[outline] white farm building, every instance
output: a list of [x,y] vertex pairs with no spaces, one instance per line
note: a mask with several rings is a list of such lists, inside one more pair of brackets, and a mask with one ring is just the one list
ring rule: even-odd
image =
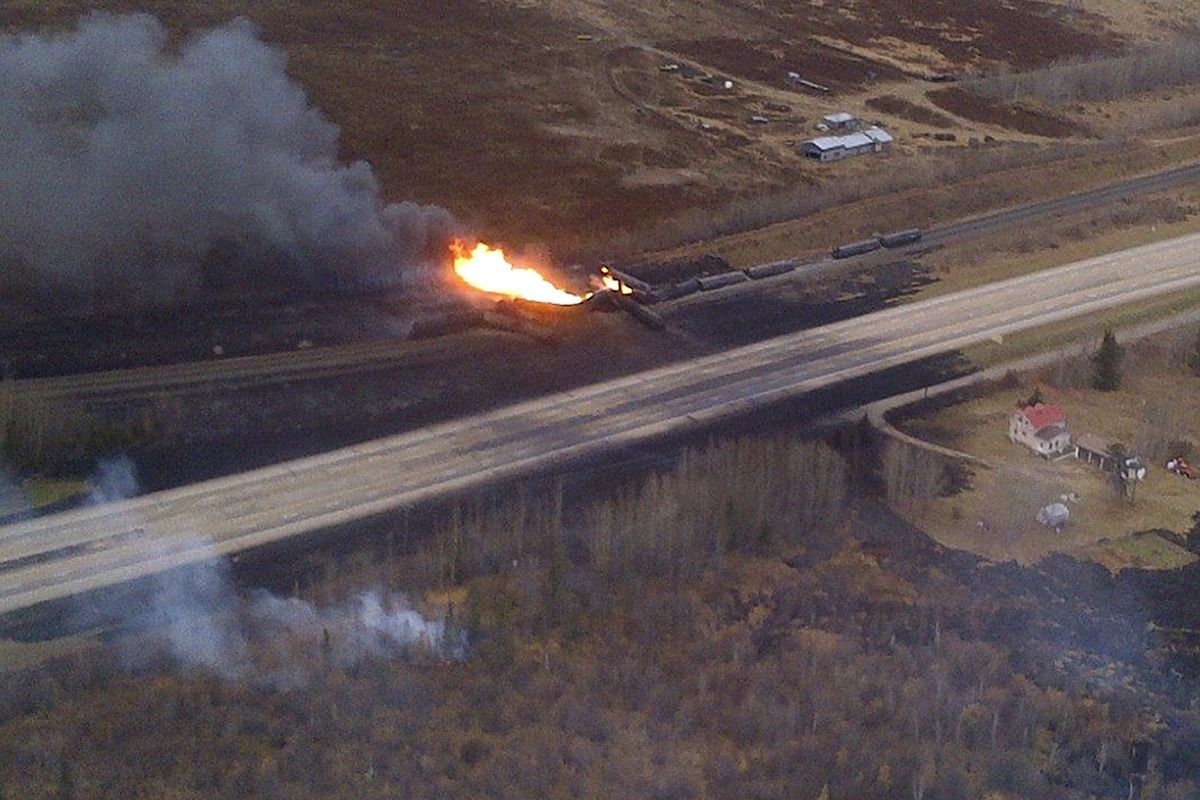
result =
[[839,136],[828,136],[820,137],[804,142],[799,149],[802,155],[824,162],[837,160],[869,153],[876,153],[888,150],[894,141],[893,137],[880,127],[871,127],[861,131]]
[[1067,418],[1065,412],[1060,406],[1040,403],[1025,406],[1009,417],[1009,427],[1008,434],[1010,441],[1021,443],[1043,457],[1050,457],[1065,453],[1071,443],[1071,436],[1067,428]]

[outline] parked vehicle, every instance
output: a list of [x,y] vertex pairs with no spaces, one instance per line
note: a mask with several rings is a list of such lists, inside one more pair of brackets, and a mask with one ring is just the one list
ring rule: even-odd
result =
[[1166,464],[1167,470],[1173,473],[1192,480],[1200,479],[1200,472],[1183,458],[1170,459]]

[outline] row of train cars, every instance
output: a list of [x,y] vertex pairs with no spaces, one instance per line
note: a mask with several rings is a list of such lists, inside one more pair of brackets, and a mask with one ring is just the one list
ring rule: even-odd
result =
[[[699,277],[672,284],[652,285],[622,271],[605,267],[601,270],[610,273],[632,291],[635,300],[645,304],[653,304],[683,297],[697,292],[714,290],[747,281],[781,275],[795,270],[802,263],[794,260],[784,260],[737,270]],[[834,247],[830,253],[833,259],[844,259],[883,249],[894,249],[921,241],[923,234],[921,229],[914,228]]]
[[[749,281],[792,272],[805,262],[786,260],[689,279],[681,282],[653,285],[617,268],[600,267],[601,274],[615,279],[626,287],[627,291],[597,291],[578,305],[558,306],[528,301],[508,299],[498,301],[492,310],[470,304],[457,304],[425,315],[415,321],[409,333],[410,339],[422,339],[456,333],[475,328],[492,328],[527,334],[540,339],[553,339],[554,334],[545,328],[546,321],[561,322],[564,315],[575,315],[575,310],[596,311],[625,311],[652,330],[663,330],[666,322],[646,306],[702,292],[706,292]],[[833,248],[831,254],[834,259],[843,259],[885,248],[896,248],[921,241],[921,229],[911,229]]]

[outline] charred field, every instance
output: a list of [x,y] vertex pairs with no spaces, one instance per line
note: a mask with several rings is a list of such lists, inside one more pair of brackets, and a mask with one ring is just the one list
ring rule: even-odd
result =
[[[184,47],[189,31],[246,15],[267,44],[286,54],[287,75],[338,129],[337,158],[370,163],[383,200],[441,204],[478,235],[559,261],[629,247],[642,228],[789,186],[821,188],[842,178],[800,160],[793,145],[821,115],[844,105],[894,115],[889,122],[921,127],[972,124],[969,113],[947,118],[925,94],[934,75],[990,68],[1034,69],[1065,57],[1105,55],[1125,45],[1126,34],[1097,14],[1038,2],[909,3],[785,4],[770,7],[720,0],[653,8],[561,0],[539,6],[454,0],[450,5],[404,1],[381,5],[348,2],[337,6],[220,3],[203,7],[154,2],[142,8],[164,21],[169,49]],[[287,380],[252,390],[213,385],[191,395],[144,398],[114,413],[124,421],[153,418],[157,426],[141,452],[148,462],[177,465],[162,485],[339,444],[661,363],[669,356],[693,355],[879,308],[926,280],[904,265],[876,276],[765,297],[742,297],[701,313],[673,315],[677,330],[659,336],[610,318],[538,339],[512,332],[446,336],[439,355],[352,379]],[[235,276],[224,274],[216,292],[185,305],[136,310],[117,293],[90,316],[8,296],[0,331],[0,369],[7,377],[26,378],[395,341],[397,353],[414,319],[444,303],[434,288],[346,296],[332,287],[280,287],[256,277],[242,293]],[[0,10],[0,26],[13,31],[54,30],[69,26],[85,5],[20,2]],[[894,174],[928,166],[922,144],[888,158]],[[1070,133],[1015,128],[1022,147],[1037,148]],[[793,70],[832,91],[815,97],[785,78]],[[869,236],[874,222],[848,207],[849,228]],[[695,81],[661,69],[669,61],[695,66]],[[1004,114],[979,122],[1004,140]],[[747,120],[760,111],[776,115],[765,128]],[[851,165],[860,182],[871,166]],[[98,6],[119,13],[125,5]]]
[[[832,424],[822,415],[962,374],[969,366],[953,355],[892,369],[685,436],[565,464],[484,491],[380,517],[27,614],[0,631],[0,798],[429,797],[880,800],[986,798],[1183,800],[1200,797],[1198,569],[1110,571],[1060,555],[1029,567],[940,546],[894,509],[969,485],[969,471],[889,448],[867,424]],[[787,199],[768,209],[738,207],[781,190],[895,190],[905,225],[959,216],[1041,198],[1005,189],[1055,174],[1013,170],[1004,186],[981,189],[941,156],[1004,152],[994,171],[1053,150],[1064,172],[1093,169],[1116,181],[1166,160],[1166,145],[1093,141],[1080,112],[941,92],[941,78],[1116,53],[1136,35],[1096,0],[869,0],[753,3],[741,0],[483,2],[430,0],[172,3],[137,4],[165,22],[169,50],[185,47],[187,32],[244,15],[287,57],[286,74],[340,131],[316,127],[317,152],[372,165],[348,183],[374,200],[442,205],[472,235],[565,267],[556,276],[581,293],[584,273],[614,252],[672,282],[775,258],[803,258],[879,227],[843,193],[838,225],[814,212],[793,240],[773,241],[754,221],[787,219]],[[179,363],[182,369],[253,355],[277,357],[380,352],[379,365],[241,384],[232,378],[77,405],[33,394],[34,440],[76,445],[76,431],[134,454],[145,489],[160,489],[306,455],[882,308],[957,275],[919,255],[816,281],[762,285],[661,311],[667,330],[648,330],[623,313],[509,312],[506,328],[452,330],[498,309],[419,287],[350,294],[337,282],[219,281],[219,291],[153,309],[110,293],[105,308],[0,294],[0,371],[22,378]],[[869,183],[873,163],[815,166],[795,153],[821,116],[844,107],[900,134],[889,174],[921,173],[924,183]],[[0,8],[0,26],[12,32],[62,28],[95,3],[17,0]],[[743,249],[709,249],[713,220],[672,228],[687,211],[742,219]],[[439,337],[405,339],[415,319],[446,310]],[[416,232],[439,244],[447,216],[433,210]],[[0,434],[17,403],[0,382]],[[831,91],[813,95],[785,77],[790,70]],[[1111,228],[1116,216],[1060,223]],[[109,11],[134,10],[128,0],[100,0]],[[1158,210],[1187,218],[1181,200]],[[923,481],[897,480],[899,462]],[[660,255],[698,241],[693,254]],[[940,264],[963,257],[948,245]]]

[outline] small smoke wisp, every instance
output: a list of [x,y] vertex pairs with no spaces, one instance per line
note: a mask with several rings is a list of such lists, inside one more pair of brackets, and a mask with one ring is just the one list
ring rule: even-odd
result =
[[411,203],[383,204],[372,169],[363,161],[345,165],[337,160],[338,129],[308,102],[304,90],[287,75],[284,53],[263,43],[245,19],[198,33],[169,48],[167,32],[153,16],[92,13],[82,17],[73,30],[56,34],[0,36],[0,289],[73,297],[119,297],[128,303],[165,304],[206,291],[353,290],[422,280],[425,268],[442,261],[456,224],[446,210]]
[[[374,588],[339,603],[321,607],[298,598],[283,598],[266,591],[258,591],[243,605],[240,619],[249,640],[257,644],[253,665],[249,671],[257,681],[282,689],[301,688],[317,668],[351,667],[368,657],[385,658],[423,652],[445,661],[460,661],[466,658],[468,649],[465,633],[452,628],[445,619],[427,618],[413,607],[406,596]],[[311,658],[318,649],[321,655],[319,663]]]
[[140,494],[141,488],[137,473],[136,465],[128,455],[123,453],[100,460],[87,481],[93,487],[86,500],[88,505],[97,505],[127,499]]
[[369,657],[383,658],[422,653],[447,661],[461,661],[468,653],[467,637],[442,619],[425,617],[402,595],[375,588],[338,603],[320,606],[298,598],[284,598],[262,589],[242,598],[236,591],[227,560],[215,556],[209,561],[156,575],[148,598],[123,603],[130,609],[104,609],[103,617],[124,619],[132,630],[123,647],[127,664],[132,670],[161,655],[181,669],[202,669],[227,680],[252,682],[282,690],[301,689],[321,669],[350,667]]

